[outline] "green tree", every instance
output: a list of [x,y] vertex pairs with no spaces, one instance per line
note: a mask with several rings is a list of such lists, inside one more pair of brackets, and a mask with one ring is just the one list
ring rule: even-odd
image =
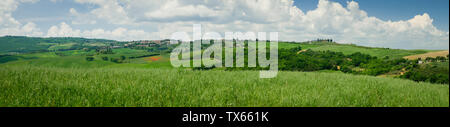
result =
[[90,57],[86,57],[86,60],[88,61],[92,61],[96,58],[92,57],[88,56]]
[[105,56],[101,58],[103,59],[101,60],[108,61],[109,59],[109,58]]

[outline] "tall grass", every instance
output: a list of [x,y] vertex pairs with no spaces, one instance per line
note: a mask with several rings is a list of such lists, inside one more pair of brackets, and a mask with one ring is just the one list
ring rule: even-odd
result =
[[31,106],[47,106],[70,107],[89,106],[102,107],[117,106],[138,107],[142,106],[149,107],[230,107],[266,106],[299,107],[328,107],[332,106],[347,107],[384,107],[388,106],[417,107],[430,106],[449,107],[449,86],[413,82],[408,80],[349,75],[345,74],[316,72],[312,73],[298,72],[280,72],[277,78],[269,79],[259,79],[258,71],[196,71],[181,69],[134,69],[130,68],[98,69],[78,69],[20,66],[0,66],[0,107]]

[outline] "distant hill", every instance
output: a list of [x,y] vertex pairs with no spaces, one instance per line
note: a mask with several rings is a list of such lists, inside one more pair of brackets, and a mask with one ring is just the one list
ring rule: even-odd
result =
[[407,56],[422,54],[428,53],[431,52],[435,52],[435,50],[416,50],[396,49],[384,48],[370,47],[360,46],[352,44],[341,44],[333,42],[316,42],[311,42],[296,43],[290,42],[284,42],[279,44],[279,48],[294,48],[299,46],[306,50],[306,49],[310,49],[314,51],[326,51],[341,52],[345,54],[346,55],[348,55],[359,52],[365,54],[378,57],[378,58],[382,58],[389,57],[389,59],[393,59],[400,58]]
[[439,62],[428,62],[421,64],[417,61],[402,59],[395,59],[411,55],[432,52],[434,50],[409,50],[366,47],[354,45],[336,43],[329,41],[320,41],[300,43],[296,42],[278,42],[279,52],[279,60],[277,77],[270,79],[260,79],[258,68],[174,68],[171,63],[171,52],[176,45],[165,46],[149,44],[140,47],[141,42],[115,42],[110,40],[75,38],[45,38],[13,37],[0,37],[1,50],[10,53],[15,51],[21,53],[6,55],[0,54],[0,106],[37,106],[66,107],[95,106],[103,107],[108,106],[150,107],[155,106],[174,106],[239,107],[253,106],[272,107],[399,107],[449,107],[448,60]]
[[3,36],[5,37],[0,37],[0,54],[10,53],[12,52],[23,53],[53,49],[66,48],[71,48],[78,45],[78,46],[82,45],[86,43],[97,43],[116,42],[112,40],[98,39],[88,39],[84,38],[68,37],[57,37],[45,38],[35,37],[13,36]]
[[[60,37],[44,38],[36,37],[14,36],[5,36],[0,38],[0,54],[15,53],[26,53],[38,51],[59,50],[69,49],[73,49],[94,46],[104,46],[109,42],[118,42],[114,40],[98,39],[91,39],[72,37]],[[430,52],[435,52],[432,50],[408,50],[398,49],[380,48],[366,47],[354,45],[346,44],[341,44],[333,42],[325,41],[311,41],[309,42],[300,43],[282,42],[279,43],[279,48],[289,48],[302,47],[302,49],[309,49],[317,51],[327,51],[342,52],[347,55],[358,52],[374,56],[381,58],[387,57],[394,58],[400,58],[413,55],[424,54]]]
[[450,54],[449,53],[449,52],[448,50],[446,51],[441,51],[431,52],[423,54],[408,56],[404,57],[405,59],[414,60],[421,58],[422,59],[426,59],[428,57],[435,58],[439,56],[445,57]]

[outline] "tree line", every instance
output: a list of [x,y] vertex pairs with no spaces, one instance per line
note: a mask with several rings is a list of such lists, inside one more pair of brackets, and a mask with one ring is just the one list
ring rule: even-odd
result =
[[[279,49],[278,69],[284,71],[303,71],[308,72],[324,70],[333,70],[353,74],[377,76],[394,72],[397,78],[409,79],[420,82],[427,82],[445,84],[449,84],[449,71],[448,67],[441,67],[431,66],[427,64],[420,64],[419,60],[409,60],[401,58],[391,59],[388,56],[381,58],[358,52],[348,55],[343,54],[342,52],[324,51],[303,50],[301,47],[286,49]],[[256,68],[251,68],[247,67],[248,52],[248,48],[245,49],[245,67],[241,68],[233,67],[225,68],[225,70],[257,70],[268,69],[257,66]],[[427,58],[427,61],[434,62],[444,62],[448,61],[448,55],[447,57]],[[197,67],[193,69],[197,70],[207,70],[215,68]],[[245,43],[247,48],[247,42],[246,43]]]

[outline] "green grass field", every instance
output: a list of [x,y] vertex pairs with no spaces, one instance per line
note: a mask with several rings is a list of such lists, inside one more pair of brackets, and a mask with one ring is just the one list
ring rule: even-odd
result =
[[319,47],[324,45],[314,44],[309,44],[297,43],[281,42],[279,43],[278,44],[279,49],[287,49],[299,47],[299,46],[303,48],[301,49],[309,49]]
[[62,53],[70,56],[61,57],[56,55],[52,52],[45,53],[25,54],[20,55],[16,56],[10,56],[0,59],[0,66],[2,62],[6,66],[12,65],[19,66],[47,67],[72,68],[82,68],[86,69],[93,68],[120,68],[124,67],[131,68],[143,68],[141,69],[150,68],[173,68],[169,60],[170,56],[168,54],[158,55],[161,59],[157,61],[150,61],[145,59],[148,57],[132,59],[127,59],[125,62],[127,63],[115,63],[110,61],[106,61],[101,59],[102,56],[106,56],[110,58],[117,58],[121,56],[137,56],[141,55],[152,54],[153,53],[147,53],[139,54],[143,50],[137,50],[135,51],[126,49],[128,50],[117,50],[123,54],[100,55],[95,57],[94,61],[86,61],[86,54],[90,54],[88,52],[84,52],[77,50],[66,51]]
[[407,80],[343,74],[337,73],[315,72],[280,72],[277,78],[269,79],[259,79],[257,71],[230,72],[226,71],[194,71],[182,69],[139,69],[125,68],[103,69],[77,69],[17,66],[2,66],[0,70],[0,107],[31,106],[66,106],[70,107],[91,106],[127,106],[132,107],[139,106],[162,107],[217,107],[248,107],[252,106],[299,107],[329,107],[334,106],[343,107],[431,107],[449,107],[449,85],[437,85],[425,83],[418,83]]
[[4,37],[0,37],[0,54],[4,54],[10,52],[17,52],[26,53],[41,50],[46,50],[51,49],[49,50],[67,49],[77,44],[84,45],[98,46],[99,43],[106,44],[112,42],[116,42],[111,40],[95,39],[76,38],[74,37],[61,37],[41,38],[35,37],[13,36],[2,36]]
[[69,49],[78,44],[76,43],[66,43],[62,44],[56,44],[49,47],[48,50],[56,50],[65,49]]
[[[170,61],[170,54],[125,48],[112,49],[113,54],[100,54],[93,50],[78,50],[30,53],[26,52],[14,55],[6,55],[0,56],[0,107],[90,107],[181,107],[299,107],[449,107],[449,85],[414,82],[410,80],[346,74],[340,71],[325,70],[314,72],[280,72],[276,78],[270,79],[259,79],[259,71],[226,71],[222,68],[199,71],[187,68],[172,68]],[[279,48],[289,49],[300,46],[304,49],[323,51],[329,50],[349,54],[359,52],[379,57],[401,58],[401,57],[429,52],[428,50],[406,50],[363,47],[359,46],[330,43],[279,43]],[[37,41],[32,42],[45,47],[59,46],[64,49],[71,45],[70,41],[62,39],[62,44]],[[448,68],[448,62],[432,63],[433,66]],[[121,63],[112,62],[111,58],[121,58],[123,55],[127,58]],[[98,46],[107,43],[79,43],[81,44]],[[86,57],[94,57],[94,61],[87,61]],[[31,46],[30,51],[37,49]],[[102,60],[105,56],[108,60]]]
[[295,48],[300,46],[303,49],[310,49],[316,51],[328,51],[326,50],[337,52],[341,52],[345,54],[345,55],[349,55],[358,52],[381,58],[383,58],[387,56],[392,59],[405,57],[406,56],[421,54],[428,53],[428,52],[432,52],[435,50],[409,50],[397,49],[377,48],[367,47],[352,45],[347,44],[327,43],[310,44],[306,43],[298,43],[280,42],[277,46],[281,49],[286,49]]
[[352,45],[345,45],[342,44],[338,45],[325,45],[311,48],[312,50],[319,51],[328,51],[326,50],[337,52],[342,52],[347,55],[358,52],[381,58],[383,58],[387,56],[391,58],[401,58],[405,56],[407,56],[419,54],[423,54],[432,51],[430,50],[408,50],[396,49],[376,48],[365,47]]

